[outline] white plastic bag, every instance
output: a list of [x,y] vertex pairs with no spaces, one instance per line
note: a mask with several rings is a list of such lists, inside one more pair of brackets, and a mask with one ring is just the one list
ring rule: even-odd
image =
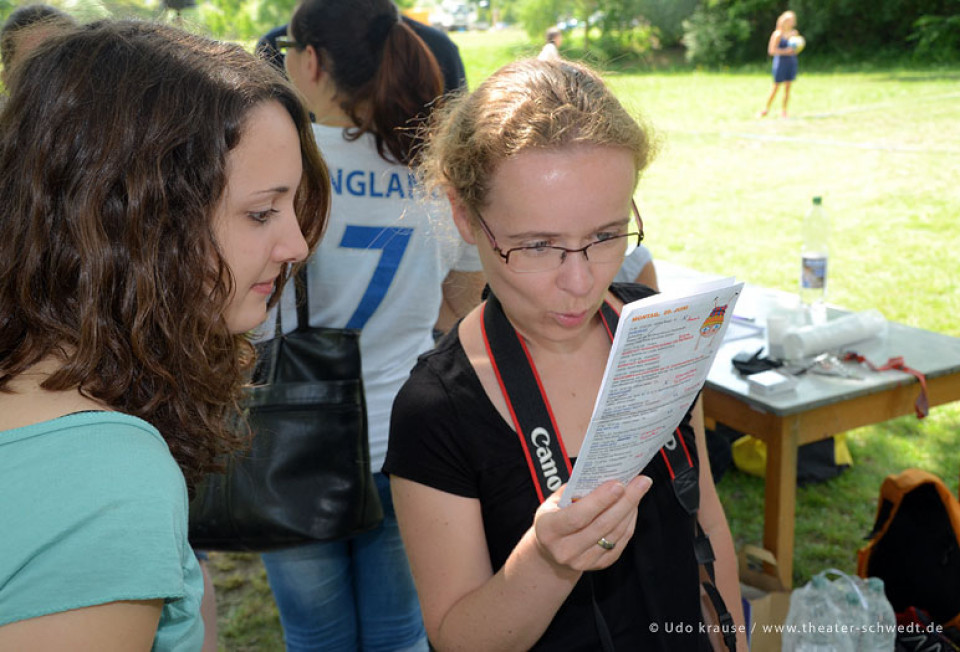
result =
[[846,574],[836,569],[829,569],[814,576],[808,584],[793,592],[782,638],[784,652],[890,652],[895,648],[896,625],[894,612],[883,591],[883,582],[878,578],[864,579]]

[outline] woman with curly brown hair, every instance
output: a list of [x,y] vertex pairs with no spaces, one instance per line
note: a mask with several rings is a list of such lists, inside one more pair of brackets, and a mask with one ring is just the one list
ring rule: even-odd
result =
[[305,259],[320,237],[328,210],[328,175],[311,137],[309,118],[293,90],[277,72],[237,46],[219,43],[165,26],[138,22],[101,22],[72,30],[46,43],[14,71],[11,96],[0,118],[0,312],[0,649],[196,650],[202,642],[200,569],[187,540],[187,490],[246,438],[232,424],[252,349],[244,334],[262,322],[295,264]]

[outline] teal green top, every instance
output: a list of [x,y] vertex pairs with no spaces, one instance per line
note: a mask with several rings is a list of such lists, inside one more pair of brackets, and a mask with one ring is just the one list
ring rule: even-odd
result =
[[16,429],[0,431],[0,625],[49,614],[122,600],[164,599],[164,606],[152,650],[184,652],[202,648],[203,628],[199,610],[203,589],[202,574],[187,538],[188,499],[184,477],[159,432],[151,425],[133,416],[110,412],[82,412]]

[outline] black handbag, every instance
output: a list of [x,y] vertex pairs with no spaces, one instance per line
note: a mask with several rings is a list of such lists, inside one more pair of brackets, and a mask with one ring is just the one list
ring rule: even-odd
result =
[[296,286],[298,328],[282,335],[278,306],[275,338],[257,345],[258,361],[247,399],[248,418],[253,434],[251,449],[230,458],[225,474],[211,474],[200,484],[190,506],[189,537],[192,547],[203,550],[264,552],[305,543],[346,538],[376,528],[384,518],[370,466],[366,410],[361,373],[359,330],[309,327],[306,274],[300,274]]

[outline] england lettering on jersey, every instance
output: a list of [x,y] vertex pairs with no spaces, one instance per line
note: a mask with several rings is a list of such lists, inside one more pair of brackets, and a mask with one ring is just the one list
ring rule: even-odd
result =
[[417,185],[415,176],[411,172],[394,170],[379,173],[371,170],[345,170],[341,168],[333,168],[331,172],[331,185],[334,192],[338,195],[345,194],[356,197],[367,197],[391,199],[405,199],[414,197],[414,192]]

